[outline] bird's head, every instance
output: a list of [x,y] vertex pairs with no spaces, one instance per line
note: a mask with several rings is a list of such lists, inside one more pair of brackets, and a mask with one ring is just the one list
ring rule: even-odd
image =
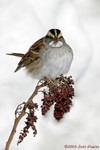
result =
[[47,34],[45,38],[47,44],[52,47],[59,47],[63,46],[64,42],[64,39],[60,30],[58,29],[50,29]]

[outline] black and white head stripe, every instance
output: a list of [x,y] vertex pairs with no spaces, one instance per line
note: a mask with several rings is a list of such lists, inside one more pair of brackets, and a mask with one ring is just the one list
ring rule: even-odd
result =
[[58,29],[51,29],[48,31],[52,32],[50,33],[57,37],[60,33],[61,35],[61,31]]
[[53,38],[58,37],[58,38],[62,37],[62,34],[60,30],[58,29],[50,29],[47,34],[47,37]]

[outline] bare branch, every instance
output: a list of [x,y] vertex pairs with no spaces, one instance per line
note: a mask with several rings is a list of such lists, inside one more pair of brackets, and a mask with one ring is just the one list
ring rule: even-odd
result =
[[[62,75],[61,76],[55,79],[54,81],[46,77],[45,77],[38,82],[36,87],[32,94],[27,101],[28,102],[24,102],[18,105],[15,111],[15,119],[13,127],[7,142],[6,143],[5,150],[9,150],[9,148],[16,132],[18,124],[25,115],[26,114],[27,116],[25,121],[25,125],[23,129],[20,133],[19,135],[19,139],[17,143],[18,144],[22,142],[29,132],[30,127],[31,128],[34,136],[37,134],[37,130],[35,126],[35,122],[36,123],[38,118],[37,117],[35,114],[35,109],[39,108],[38,107],[38,104],[33,102],[33,98],[37,95],[41,88],[43,88],[45,89],[42,89],[43,96],[42,100],[41,111],[42,115],[45,115],[50,109],[53,104],[54,106],[54,110],[53,115],[56,120],[59,121],[62,119],[65,113],[69,112],[72,105],[72,101],[74,94],[74,90],[73,86],[74,82],[71,76],[67,77],[66,77]],[[46,88],[44,88],[45,86]]]
[[[9,148],[13,139],[16,132],[17,127],[21,119],[25,116],[26,112],[26,110],[31,102],[34,104],[32,100],[37,94],[40,88],[44,87],[46,85],[44,83],[46,82],[44,82],[39,85],[40,81],[39,81],[34,91],[27,101],[25,104],[25,102],[18,105],[18,106],[15,111],[15,115],[15,119],[13,127],[7,142],[6,141],[6,145],[5,150],[9,150]],[[22,110],[21,110],[19,114],[18,111],[20,106],[21,108],[24,103],[24,106]],[[17,116],[18,114],[18,117],[16,117]]]

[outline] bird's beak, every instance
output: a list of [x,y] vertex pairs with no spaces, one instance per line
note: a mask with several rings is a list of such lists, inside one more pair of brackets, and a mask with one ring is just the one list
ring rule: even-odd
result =
[[54,40],[55,44],[56,43],[59,41],[58,37],[55,37]]

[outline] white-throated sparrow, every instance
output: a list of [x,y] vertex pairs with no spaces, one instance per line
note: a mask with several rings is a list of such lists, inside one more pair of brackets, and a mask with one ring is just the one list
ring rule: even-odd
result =
[[26,54],[14,53],[9,54],[9,55],[13,55],[22,58],[18,64],[18,66],[15,71],[16,73],[20,68],[24,67],[27,69],[28,73],[30,73],[33,78],[37,78],[40,79],[44,77],[47,77],[51,79],[55,79],[58,76],[62,74],[66,74],[67,73],[69,69],[73,58],[73,54],[72,50],[68,44],[65,41],[60,30],[58,29],[50,29],[45,37],[44,37],[40,39],[31,46]]

